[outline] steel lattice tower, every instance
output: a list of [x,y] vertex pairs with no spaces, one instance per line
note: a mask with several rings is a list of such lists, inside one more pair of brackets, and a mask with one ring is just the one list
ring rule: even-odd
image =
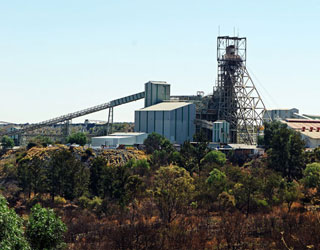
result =
[[259,130],[263,124],[263,116],[266,109],[264,104],[246,68],[246,38],[222,36],[217,38],[217,50],[218,72],[218,76],[216,85],[214,89],[213,97],[213,101],[217,114],[218,120],[227,120],[230,124],[230,142],[235,143],[256,144]]

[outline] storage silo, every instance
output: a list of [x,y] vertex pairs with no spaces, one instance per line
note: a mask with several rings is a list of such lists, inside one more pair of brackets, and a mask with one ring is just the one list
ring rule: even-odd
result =
[[145,84],[145,107],[149,107],[150,106],[161,102],[166,100],[170,100],[170,85],[163,81],[150,81]]

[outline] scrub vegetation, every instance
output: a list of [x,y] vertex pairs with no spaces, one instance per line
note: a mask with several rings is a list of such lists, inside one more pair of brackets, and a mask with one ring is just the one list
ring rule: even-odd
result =
[[[14,151],[9,148],[2,155],[0,159],[1,196],[0,201],[0,249],[175,249],[285,249],[320,249],[320,148],[310,151],[305,151],[303,142],[295,132],[278,123],[273,123],[265,125],[265,136],[259,140],[265,147],[266,151],[264,155],[247,157],[239,156],[231,152],[227,155],[219,151],[211,151],[207,148],[208,143],[201,134],[196,134],[196,143],[185,142],[178,152],[168,140],[157,134],[150,134],[145,143],[145,151],[123,149],[98,152],[81,147],[77,148],[56,145],[48,146],[49,142],[38,141],[31,147]],[[111,160],[114,154],[122,160]]]

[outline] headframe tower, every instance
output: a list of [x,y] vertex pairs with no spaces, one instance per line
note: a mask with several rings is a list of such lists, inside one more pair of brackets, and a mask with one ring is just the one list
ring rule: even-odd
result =
[[263,116],[266,109],[264,104],[246,68],[247,46],[247,40],[243,37],[239,37],[219,36],[217,39],[217,50],[218,72],[217,81],[213,91],[212,102],[218,120],[225,120],[230,123],[230,142],[235,143],[256,144],[259,131],[263,124]]

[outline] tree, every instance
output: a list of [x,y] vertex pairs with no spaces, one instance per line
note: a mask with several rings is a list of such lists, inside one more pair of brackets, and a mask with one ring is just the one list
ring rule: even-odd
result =
[[281,183],[280,186],[280,197],[282,201],[287,203],[288,211],[289,213],[294,202],[297,201],[301,196],[301,192],[300,192],[298,183],[294,181],[290,182],[289,182],[284,179]]
[[286,177],[290,181],[301,178],[303,170],[305,166],[304,161],[304,141],[301,139],[299,134],[293,130],[289,129],[286,125],[277,122],[270,125],[269,124],[270,128],[266,132],[268,145],[266,144],[269,149],[267,152],[269,161],[269,167],[277,171],[281,172],[283,177]]
[[304,185],[308,188],[317,188],[317,191],[320,192],[320,163],[311,163],[313,164],[308,164],[306,168],[303,172],[303,177],[304,175],[303,181]]
[[207,178],[206,182],[208,185],[212,194],[212,198],[215,200],[217,199],[219,194],[226,190],[227,185],[227,181],[228,181],[225,173],[221,171],[216,168],[214,168],[210,173],[208,178]]
[[195,188],[193,184],[193,179],[187,171],[183,168],[176,166],[170,165],[172,166],[161,167],[156,173],[153,187],[152,192],[154,200],[160,213],[161,219],[166,223],[171,223],[176,217],[179,213],[183,212],[190,203]]
[[104,157],[100,156],[96,157],[92,161],[90,168],[90,180],[89,189],[91,194],[95,196],[103,197],[104,191],[104,182],[105,174],[107,166],[107,161]]
[[75,157],[71,152],[66,149],[62,149],[54,152],[51,157],[47,170],[48,190],[50,194],[53,202],[55,196],[59,195],[68,199],[76,198],[82,196],[88,189],[90,174],[88,167],[87,167],[77,159]]
[[32,208],[26,228],[26,235],[33,250],[39,250],[45,249],[50,250],[61,249],[65,248],[65,244],[63,240],[63,235],[67,229],[65,225],[60,218],[56,216],[52,209],[43,208],[38,204]]
[[266,150],[267,150],[272,147],[272,141],[275,134],[277,134],[277,130],[278,132],[280,128],[286,128],[286,125],[281,123],[282,122],[276,121],[272,121],[274,122],[266,122],[264,125],[264,134],[263,143],[262,141],[261,143],[261,138],[260,140],[261,144],[262,142],[264,145]]
[[1,144],[3,149],[5,150],[10,149],[14,147],[14,140],[11,138],[7,136],[3,136],[1,140]]
[[22,219],[17,215],[13,209],[8,208],[6,199],[0,194],[0,249],[17,250],[29,250],[31,249],[24,235]]
[[240,182],[235,184],[233,190],[234,195],[236,199],[236,203],[239,208],[245,208],[247,218],[249,214],[252,206],[255,201],[255,195],[259,188],[259,180],[258,180],[250,173],[244,173],[242,178]]
[[19,162],[18,169],[18,177],[19,185],[23,190],[24,193],[27,193],[29,198],[30,198],[31,194],[31,192],[34,192],[34,194],[41,193],[45,193],[47,190],[47,162],[43,160],[42,161],[39,157],[35,157],[31,160],[23,160]]
[[37,136],[35,137],[30,139],[28,145],[27,144],[27,149],[29,149],[36,146],[41,146],[46,147],[51,144],[53,144],[53,142],[49,137],[41,136]]
[[105,169],[104,182],[104,198],[108,198],[111,200],[115,201],[123,208],[131,202],[138,194],[142,189],[142,182],[141,178],[137,175],[131,175],[129,165],[123,166],[109,166]]
[[168,153],[170,153],[175,150],[169,140],[157,133],[153,132],[154,133],[149,134],[147,138],[144,141],[144,146],[145,144],[147,154],[152,154],[154,151],[159,150],[157,151],[163,150]]
[[67,143],[74,144],[72,143],[78,144],[82,146],[84,146],[87,142],[87,138],[85,134],[81,132],[77,132],[75,133],[74,133],[67,137]]
[[210,152],[205,155],[205,156],[201,161],[202,164],[216,164],[220,166],[223,166],[226,162],[226,155],[223,153],[219,151],[210,151]]

